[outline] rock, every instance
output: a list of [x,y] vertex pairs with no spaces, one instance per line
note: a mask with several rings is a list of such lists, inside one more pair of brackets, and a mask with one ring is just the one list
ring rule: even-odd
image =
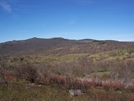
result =
[[120,91],[116,92],[121,94],[123,92]]
[[77,89],[79,90],[75,90],[71,89],[72,90],[69,90],[70,95],[73,96],[78,96],[83,94],[81,90]]
[[28,86],[34,86],[36,84],[34,83],[29,83]]
[[38,85],[38,87],[41,87],[41,85]]

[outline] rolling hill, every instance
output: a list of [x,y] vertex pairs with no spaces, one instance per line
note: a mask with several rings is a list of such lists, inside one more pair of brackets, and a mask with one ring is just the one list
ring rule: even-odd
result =
[[[8,97],[10,99],[19,99],[23,101],[22,98],[28,99],[27,101],[40,98],[44,100],[44,98],[51,101],[55,99],[59,101],[63,101],[65,99],[71,100],[76,99],[81,99],[81,101],[89,101],[89,97],[93,99],[92,101],[96,101],[97,97],[98,98],[105,101],[112,101],[116,97],[117,101],[121,101],[125,98],[127,100],[132,101],[133,97],[134,87],[134,42],[122,42],[111,40],[98,40],[88,39],[76,40],[72,40],[61,38],[50,38],[52,39],[35,38],[35,37],[30,39],[17,41],[9,41],[4,43],[0,43],[0,54],[4,58],[0,58],[0,74],[1,72],[0,80],[6,80],[2,77],[6,77],[8,73],[9,81],[13,81],[12,83],[8,83],[7,87],[10,87],[10,85],[13,85],[13,90],[7,90],[6,85],[1,83],[1,93],[3,99],[7,101],[7,97],[7,96],[11,95],[11,97]],[[71,89],[79,89],[85,93],[81,96],[75,97],[70,97],[68,91]],[[27,88],[28,83],[35,83],[35,85]],[[18,94],[18,90],[21,90],[21,97],[15,96]],[[59,97],[59,91],[63,97]],[[45,90],[45,95],[43,98],[42,96],[44,92]],[[30,100],[28,96],[27,98],[27,94],[31,96]],[[38,84],[42,84],[39,87]],[[66,97],[64,98],[64,94]]]
[[50,39],[36,38],[35,37],[30,39],[18,41],[11,41],[3,43],[0,43],[0,54],[5,55],[12,55],[19,54],[17,55],[26,54],[39,54],[44,53],[45,55],[54,54],[71,54],[88,53],[92,54],[95,53],[109,51],[117,50],[128,49],[132,49],[134,46],[134,42],[123,42],[107,40],[102,41],[98,40],[87,39],[77,40],[72,40],[61,38],[52,38]]

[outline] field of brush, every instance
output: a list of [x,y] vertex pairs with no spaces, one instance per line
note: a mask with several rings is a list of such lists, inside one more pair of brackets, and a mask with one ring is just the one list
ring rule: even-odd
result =
[[85,93],[81,95],[77,96],[72,96],[67,92],[65,87],[62,84],[59,88],[59,86],[55,84],[47,85],[29,85],[29,83],[25,81],[20,81],[22,82],[13,83],[12,89],[7,89],[7,85],[3,84],[0,84],[0,101],[133,101],[134,99],[133,92],[127,91],[121,91],[123,92],[111,90],[109,91],[105,91],[104,89],[100,88],[91,88]]
[[[133,101],[134,99],[134,52],[133,43],[110,41],[95,41],[91,42],[87,41],[72,41],[61,39],[52,39],[51,41],[47,40],[47,41],[35,39],[28,40],[19,42],[9,42],[5,44],[0,44],[0,48],[4,55],[0,55],[0,101]],[[46,49],[42,48],[46,46]],[[72,93],[69,92],[72,91]]]

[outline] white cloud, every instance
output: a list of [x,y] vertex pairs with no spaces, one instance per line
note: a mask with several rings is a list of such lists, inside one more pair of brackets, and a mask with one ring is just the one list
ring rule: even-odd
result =
[[12,11],[11,7],[8,3],[4,2],[0,2],[0,6],[5,10],[8,12],[11,12]]

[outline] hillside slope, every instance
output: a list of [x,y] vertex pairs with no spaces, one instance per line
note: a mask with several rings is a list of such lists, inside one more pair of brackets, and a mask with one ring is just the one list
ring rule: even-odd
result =
[[61,47],[65,47],[75,45],[80,43],[73,41],[61,38],[44,39],[38,38],[32,38],[30,39],[18,41],[11,41],[3,43],[0,43],[0,53],[4,55],[11,55],[22,52],[27,53],[29,51],[31,51],[48,50]]
[[77,40],[72,40],[61,38],[42,39],[40,39],[42,38],[32,38],[30,39],[18,41],[11,41],[3,43],[0,43],[0,54],[5,55],[13,55],[17,54],[20,55],[29,54],[27,55],[34,54],[41,54],[43,53],[44,55],[57,54],[71,54],[88,53],[92,54],[95,53],[109,51],[118,50],[127,49],[132,50],[130,49],[134,48],[134,42],[126,42],[110,41],[101,41],[89,39]]

